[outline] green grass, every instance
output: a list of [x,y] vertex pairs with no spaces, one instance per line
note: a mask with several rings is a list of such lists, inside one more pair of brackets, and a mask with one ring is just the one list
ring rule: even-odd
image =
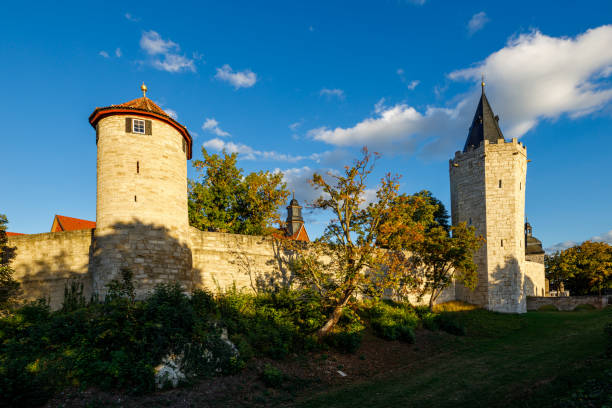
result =
[[399,374],[380,378],[374,381],[332,390],[301,402],[301,407],[349,407],[366,406],[370,408],[399,406],[410,407],[544,407],[557,406],[559,397],[568,397],[590,379],[602,376],[611,363],[605,356],[606,341],[603,328],[606,323],[612,320],[612,307],[602,311],[560,312],[532,312],[522,315],[506,315],[477,310],[457,313],[457,319],[465,325],[468,334],[463,337],[447,336],[441,343],[437,352],[421,357]]

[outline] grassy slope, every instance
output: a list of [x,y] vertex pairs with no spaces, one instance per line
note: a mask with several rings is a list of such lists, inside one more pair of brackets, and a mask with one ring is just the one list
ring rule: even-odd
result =
[[478,310],[470,312],[458,312],[468,328],[468,336],[448,338],[442,345],[440,352],[424,358],[398,375],[330,391],[303,402],[302,407],[355,407],[364,406],[369,408],[397,406],[408,407],[497,407],[539,407],[552,406],[557,397],[565,395],[587,379],[601,374],[611,363],[603,357],[605,346],[603,325],[612,319],[612,308],[602,311],[560,312],[531,312],[524,315],[501,315]]

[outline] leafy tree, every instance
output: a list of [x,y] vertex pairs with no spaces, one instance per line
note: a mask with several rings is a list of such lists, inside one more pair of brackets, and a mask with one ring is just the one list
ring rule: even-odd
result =
[[571,294],[578,295],[585,295],[591,293],[596,293],[601,294],[601,290],[612,288],[612,246],[604,242],[597,242],[587,241],[579,245],[575,246],[545,258],[546,273],[547,277],[554,285],[558,289],[561,282],[564,282],[565,288],[569,290]]
[[545,267],[545,275],[549,282],[550,288],[559,291],[561,287],[561,283],[565,284],[573,275],[573,269],[568,262],[569,258],[558,251],[550,255],[545,255],[544,261]]
[[14,272],[10,266],[11,261],[15,255],[15,248],[8,246],[8,240],[6,232],[6,226],[8,222],[7,218],[4,214],[0,214],[0,311],[8,309],[16,299],[20,292],[20,284],[14,279],[13,274]]
[[346,166],[341,174],[328,174],[327,179],[315,172],[310,183],[324,194],[312,203],[315,209],[332,212],[333,217],[321,237],[309,245],[298,242],[286,241],[285,245],[296,251],[297,255],[291,266],[297,280],[306,287],[315,287],[329,313],[326,321],[318,332],[320,338],[332,332],[346,308],[352,306],[358,293],[379,297],[388,289],[401,284],[410,285],[411,275],[402,252],[394,250],[423,239],[424,226],[414,221],[412,215],[417,211],[412,200],[398,196],[398,177],[386,174],[377,189],[375,199],[366,206],[365,200],[366,182],[372,172],[379,155],[369,153],[365,147],[360,158],[351,166]]
[[224,150],[221,155],[215,154],[209,155],[205,148],[202,148],[203,160],[194,160],[193,165],[199,174],[198,179],[189,181],[189,220],[191,225],[202,230],[206,230],[255,235],[263,235],[273,232],[273,225],[282,222],[277,209],[288,199],[289,192],[282,180],[282,173],[272,173],[268,171],[253,172],[244,177],[242,169],[237,167],[237,153],[229,154]]
[[441,293],[454,281],[460,282],[468,288],[474,289],[478,281],[477,266],[473,260],[473,254],[482,244],[482,237],[475,236],[474,227],[468,227],[464,222],[450,228],[452,235],[448,233],[444,226],[438,224],[430,228],[426,232],[423,240],[413,243],[410,248],[418,284],[417,288],[422,295],[430,294],[429,308],[433,310],[433,305]]
[[[433,225],[441,226],[445,231],[450,232],[449,215],[444,205],[440,200],[433,196],[431,192],[426,190],[422,190],[414,195],[415,198],[419,197],[427,200],[430,205],[434,207],[433,214]],[[424,222],[428,221],[428,219],[423,219]]]

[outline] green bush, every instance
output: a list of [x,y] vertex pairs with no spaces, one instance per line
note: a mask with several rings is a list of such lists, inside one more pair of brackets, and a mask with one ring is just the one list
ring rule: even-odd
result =
[[260,376],[265,385],[269,387],[276,388],[280,387],[285,379],[284,373],[279,369],[269,364],[266,364]]
[[544,311],[548,312],[553,311],[559,311],[557,307],[553,305],[543,305],[538,308],[538,311]]
[[246,294],[233,290],[218,296],[218,317],[228,328],[230,335],[240,334],[243,345],[248,344],[252,351],[278,360],[293,352],[312,348],[317,343],[312,341],[312,335],[324,322],[326,317],[319,297],[313,291],[283,291],[254,295]]
[[455,312],[444,312],[437,315],[435,320],[438,328],[450,334],[462,336],[466,334],[466,330],[465,326],[459,319],[459,315]]
[[339,332],[334,332],[326,336],[325,339],[326,344],[335,349],[343,353],[352,354],[356,352],[359,348],[361,344],[363,335],[362,336],[362,331],[346,332],[348,331],[337,331]]
[[439,329],[438,322],[438,314],[432,313],[433,312],[429,312],[421,315],[421,321],[423,328],[424,328],[431,331],[435,331]]
[[368,320],[375,335],[388,340],[399,340],[411,343],[414,343],[415,339],[414,330],[420,321],[415,311],[410,305],[388,301],[383,302],[377,302],[362,310],[363,316]]

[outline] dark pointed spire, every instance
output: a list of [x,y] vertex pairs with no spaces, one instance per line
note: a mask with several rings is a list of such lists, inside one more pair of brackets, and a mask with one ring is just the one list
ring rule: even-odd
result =
[[482,90],[481,97],[475,113],[463,151],[466,152],[470,146],[477,148],[483,140],[487,140],[491,143],[496,143],[498,139],[502,139],[504,138],[498,123],[499,117],[495,115],[489,103],[485,93],[485,88],[484,75],[481,84]]
[[286,221],[288,235],[292,236],[299,231],[300,227],[304,224],[304,221],[301,212],[302,208],[297,201],[293,191],[292,199],[287,207],[288,213]]

